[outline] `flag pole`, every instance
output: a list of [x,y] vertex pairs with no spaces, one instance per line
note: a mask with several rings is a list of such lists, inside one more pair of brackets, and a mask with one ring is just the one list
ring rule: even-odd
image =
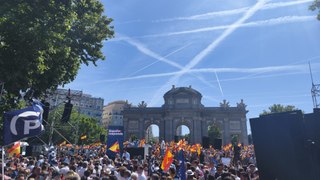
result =
[[2,154],[1,152],[2,156],[2,180],[4,180],[5,173],[4,170],[4,164],[5,166],[4,157],[5,152],[4,149],[4,145],[2,148]]

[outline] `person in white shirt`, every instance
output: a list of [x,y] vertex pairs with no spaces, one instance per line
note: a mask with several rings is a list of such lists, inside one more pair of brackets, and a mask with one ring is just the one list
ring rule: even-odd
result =
[[70,170],[68,164],[64,163],[63,162],[63,167],[60,169],[60,173],[64,175],[66,175]]
[[82,165],[78,171],[77,173],[81,176],[79,177],[83,177],[84,176],[84,172],[86,171],[88,166],[88,162],[86,161],[85,160],[82,164]]
[[139,167],[138,165],[137,172],[138,176],[138,180],[147,180],[147,177],[145,176],[144,169],[142,165],[140,165]]
[[124,158],[125,156],[126,160],[130,160],[130,153],[126,151],[126,149],[123,150],[122,158]]
[[163,157],[164,153],[166,146],[164,145],[166,145],[164,140],[163,139],[160,145],[160,152]]

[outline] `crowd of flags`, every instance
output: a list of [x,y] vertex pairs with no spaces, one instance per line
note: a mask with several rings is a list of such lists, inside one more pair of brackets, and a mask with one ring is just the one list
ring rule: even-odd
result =
[[[4,132],[3,136],[4,138],[4,146],[7,146],[7,153],[9,157],[19,157],[21,153],[21,145],[20,140],[29,137],[36,136],[43,132],[44,130],[42,123],[42,118],[43,110],[39,103],[33,103],[33,105],[24,109],[22,109],[4,113]],[[165,149],[161,149],[160,143],[155,144],[156,152],[155,150],[156,155],[160,155],[161,150],[165,152],[161,165],[161,169],[166,172],[170,167],[174,159],[174,154],[178,154],[178,160],[183,163],[184,161],[184,152],[198,153],[197,154],[199,157],[203,148],[200,144],[188,144],[188,142],[183,139],[177,142],[177,143],[173,141],[165,143]],[[144,147],[146,143],[145,138],[140,140],[136,140],[132,142],[126,141],[125,142],[117,140],[112,143],[114,144],[109,144],[110,147],[106,147],[108,146],[102,142],[97,142],[89,145],[81,146],[74,146],[64,141],[58,145],[61,147],[68,147],[78,149],[82,148],[87,149],[104,146],[103,148],[110,151],[114,153],[121,153],[122,147]],[[249,146],[244,146],[239,143],[238,146],[242,148],[241,154],[241,158],[245,158],[253,152],[253,145]],[[226,145],[222,147],[223,152],[233,151],[234,146],[230,144]],[[185,179],[185,167],[181,165],[179,172],[181,179]],[[80,138],[81,141],[87,139],[87,135],[83,134]],[[217,151],[211,147],[208,149],[213,152]],[[212,161],[215,161],[214,156]]]

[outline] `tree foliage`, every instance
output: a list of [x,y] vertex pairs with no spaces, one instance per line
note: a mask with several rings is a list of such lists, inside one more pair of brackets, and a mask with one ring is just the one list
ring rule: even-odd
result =
[[215,124],[213,124],[209,126],[208,129],[208,135],[210,140],[210,144],[214,144],[214,139],[221,138],[221,131],[219,127]]
[[104,8],[100,1],[96,0],[34,0],[30,1],[16,0],[0,0],[0,81],[5,82],[5,87],[6,93],[4,97],[11,108],[15,103],[14,98],[19,96],[19,90],[24,90],[31,88],[34,96],[39,96],[47,90],[70,82],[74,80],[82,63],[88,65],[91,63],[95,65],[98,60],[105,58],[102,53],[103,41],[113,37],[113,28],[110,24],[112,20],[103,14]]
[[267,109],[269,110],[263,110],[263,113],[259,114],[261,115],[265,115],[275,113],[286,112],[291,111],[298,110],[295,106],[291,105],[287,105],[287,106],[279,104],[274,104]]
[[318,10],[318,12],[317,19],[320,20],[320,0],[315,0],[311,6],[308,8],[313,11]]
[[[95,142],[99,142],[101,134],[106,135],[106,130],[101,126],[99,124],[98,120],[79,113],[75,110],[72,111],[70,119],[67,123],[61,121],[62,113],[64,108],[58,108],[54,111],[50,111],[49,119],[45,128],[45,132],[39,137],[44,141],[49,144],[50,138],[50,133],[53,132],[51,140],[54,145],[59,144],[66,140],[61,136],[63,136],[69,141],[73,144],[76,142],[79,144],[90,144]],[[83,140],[79,140],[82,135],[86,135],[87,138]],[[55,130],[51,131],[52,126]]]

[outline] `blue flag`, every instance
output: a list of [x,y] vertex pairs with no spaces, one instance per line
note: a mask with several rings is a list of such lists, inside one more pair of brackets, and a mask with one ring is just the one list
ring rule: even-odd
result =
[[27,107],[27,108],[4,113],[3,124],[3,128],[4,145],[8,145],[24,138],[30,137],[38,135],[43,131],[44,131],[44,128],[42,124],[42,118],[43,110],[40,104],[38,104],[34,103],[33,106]]
[[124,130],[123,126],[109,126],[108,132],[107,145],[107,152],[106,152],[109,157],[114,158],[115,156],[118,152],[116,152],[112,149],[109,148],[113,148],[112,147],[118,150],[119,147],[120,152],[122,152],[123,146],[123,138],[124,140],[123,134]]
[[180,161],[179,174],[181,180],[186,180],[186,172],[185,165],[184,152],[185,151],[181,150],[179,152],[178,160]]
[[214,166],[217,166],[218,165],[218,161],[214,158],[216,157],[212,157],[212,161],[214,164]]

